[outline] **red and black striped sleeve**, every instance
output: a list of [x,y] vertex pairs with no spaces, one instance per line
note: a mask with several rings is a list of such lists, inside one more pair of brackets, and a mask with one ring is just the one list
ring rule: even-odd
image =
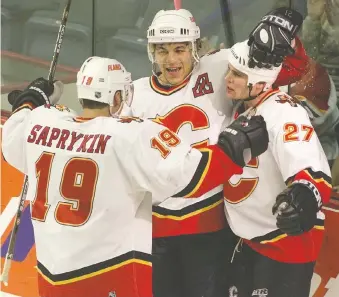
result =
[[320,195],[323,204],[327,204],[329,201],[331,196],[332,190],[332,180],[330,176],[321,171],[315,171],[310,168],[306,168],[295,175],[289,178],[286,182],[287,186],[294,182],[303,181],[307,181],[312,183],[317,189]]
[[243,171],[242,167],[241,167],[236,164],[216,145],[212,145],[205,148],[199,149],[202,153],[202,157],[193,177],[188,185],[181,191],[172,197],[179,197],[192,198],[199,197],[205,193],[222,184],[229,180],[232,175],[237,174],[241,174]]

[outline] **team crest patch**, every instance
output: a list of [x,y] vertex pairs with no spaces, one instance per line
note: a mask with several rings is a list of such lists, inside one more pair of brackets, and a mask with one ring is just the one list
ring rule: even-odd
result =
[[134,121],[140,123],[144,122],[143,121],[141,118],[137,117],[125,116],[121,116],[120,118],[119,116],[118,122],[125,123],[130,123]]
[[297,107],[298,105],[298,101],[294,98],[286,94],[282,94],[284,95],[278,95],[279,100],[274,100],[278,103],[279,103],[283,104],[288,103],[293,107]]
[[56,109],[62,112],[62,111],[66,111],[71,112],[69,108],[66,106],[58,104],[54,104],[56,105],[53,105]]

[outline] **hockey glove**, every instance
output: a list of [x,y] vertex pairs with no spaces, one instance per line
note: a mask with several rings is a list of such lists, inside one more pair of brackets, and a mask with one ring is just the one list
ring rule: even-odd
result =
[[245,151],[247,148],[250,153],[250,156],[247,161],[253,158],[258,156],[266,151],[268,147],[269,140],[268,133],[266,127],[266,123],[262,116],[254,116],[249,119],[245,116],[241,116],[227,127],[219,136],[217,144],[233,161],[233,162],[242,167],[246,166],[245,155]]
[[295,236],[311,230],[315,225],[317,218],[317,213],[320,208],[317,198],[321,201],[319,193],[313,184],[309,183],[308,184],[294,183],[277,196],[276,201],[272,209],[272,213],[274,214],[278,213],[276,224],[281,231],[291,236]]
[[26,103],[30,103],[33,107],[37,107],[48,103],[55,104],[59,101],[63,91],[63,83],[60,81],[56,81],[52,84],[47,81],[46,79],[42,78],[38,78],[28,85],[28,87],[22,91],[18,90],[14,90],[8,94],[8,100],[12,107],[12,111],[16,110],[17,108]]
[[286,56],[294,54],[294,50],[292,45],[292,41],[295,37],[303,22],[302,15],[293,9],[281,7],[274,10],[265,15],[260,22],[249,35],[248,45],[250,46],[250,54],[249,67],[270,68],[272,65],[276,67],[280,66]]

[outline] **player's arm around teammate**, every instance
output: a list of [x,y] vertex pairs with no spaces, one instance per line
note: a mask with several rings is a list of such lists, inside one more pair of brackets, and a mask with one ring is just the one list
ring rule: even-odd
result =
[[[146,120],[141,129],[136,130],[141,133],[134,141],[140,146],[134,147],[135,143],[131,143],[131,154],[120,155],[122,159],[126,158],[126,166],[138,168],[142,167],[144,174],[151,179],[146,185],[144,177],[139,180],[135,173],[135,181],[140,185],[144,185],[146,190],[150,190],[152,184],[158,184],[158,188],[154,187],[152,193],[161,193],[164,182],[161,178],[170,173],[166,178],[168,182],[176,186],[180,193],[172,192],[178,196],[190,198],[199,196],[227,180],[234,174],[241,173],[243,166],[250,160],[249,156],[257,156],[267,149],[268,139],[265,123],[260,116],[249,119],[243,117],[226,128],[220,135],[216,145],[212,145],[200,150],[191,148],[173,132],[161,125],[150,120]],[[55,88],[52,84],[42,78],[37,78],[19,96],[12,101],[13,113],[3,128],[4,139],[2,145],[6,160],[22,171],[26,173],[26,159],[25,153],[20,154],[19,158],[14,157],[15,155],[11,150],[24,150],[27,142],[31,142],[29,138],[36,137],[37,129],[27,130],[32,122],[32,116],[37,117],[47,109],[55,109],[54,105],[50,106],[46,104],[47,98],[52,96]],[[118,109],[111,115],[118,116],[125,101],[120,100]],[[83,86],[78,87],[78,93],[80,88],[85,95],[93,87],[88,87],[85,91]],[[122,142],[116,145],[122,150],[126,143]],[[129,122],[125,118],[121,122]],[[151,135],[158,136],[151,139]],[[126,172],[133,170],[126,168]],[[178,173],[183,173],[179,178]],[[141,125],[144,120],[140,120]],[[155,158],[156,154],[160,157]],[[131,125],[131,129],[135,126]],[[89,58],[87,64],[89,65]]]

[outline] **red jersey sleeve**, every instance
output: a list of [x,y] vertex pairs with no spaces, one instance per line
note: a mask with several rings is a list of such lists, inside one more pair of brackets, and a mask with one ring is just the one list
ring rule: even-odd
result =
[[307,56],[306,51],[301,42],[299,38],[296,37],[295,42],[296,42],[294,55],[292,55],[285,57],[281,70],[275,82],[276,86],[281,86],[288,85],[297,81],[300,80],[303,75],[308,72],[310,65],[310,58]]

